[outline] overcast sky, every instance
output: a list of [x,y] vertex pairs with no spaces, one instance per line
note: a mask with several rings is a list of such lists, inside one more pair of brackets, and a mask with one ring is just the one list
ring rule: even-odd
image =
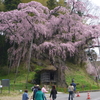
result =
[[[95,5],[100,7],[100,0],[88,0],[90,1]],[[100,51],[99,53],[100,48],[97,47],[95,48],[94,49],[99,57],[100,57]],[[100,59],[98,59],[99,60],[100,62]]]
[[100,0],[88,0],[94,3],[95,5],[100,6]]

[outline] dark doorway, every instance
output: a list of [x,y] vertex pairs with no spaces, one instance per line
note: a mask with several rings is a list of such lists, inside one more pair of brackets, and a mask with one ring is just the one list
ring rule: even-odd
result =
[[52,71],[50,74],[50,80],[54,80],[54,73]]

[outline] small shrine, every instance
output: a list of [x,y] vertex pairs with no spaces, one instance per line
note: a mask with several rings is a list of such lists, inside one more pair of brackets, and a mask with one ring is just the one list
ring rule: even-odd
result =
[[41,70],[41,72],[40,77],[41,75],[40,80],[41,84],[48,84],[46,85],[52,84],[56,84],[57,80],[57,69],[52,65],[50,65],[45,68]]

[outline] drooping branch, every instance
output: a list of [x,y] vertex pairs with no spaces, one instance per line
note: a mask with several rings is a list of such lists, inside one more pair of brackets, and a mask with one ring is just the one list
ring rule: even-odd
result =
[[62,6],[58,6],[58,7],[53,10],[55,11],[52,11],[48,17],[49,20],[53,14],[57,13],[57,12],[61,7]]

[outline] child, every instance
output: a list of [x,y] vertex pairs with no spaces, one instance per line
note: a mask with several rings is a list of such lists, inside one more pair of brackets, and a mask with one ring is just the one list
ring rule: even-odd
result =
[[29,99],[28,94],[28,90],[25,90],[23,94],[22,95],[22,100],[28,100]]

